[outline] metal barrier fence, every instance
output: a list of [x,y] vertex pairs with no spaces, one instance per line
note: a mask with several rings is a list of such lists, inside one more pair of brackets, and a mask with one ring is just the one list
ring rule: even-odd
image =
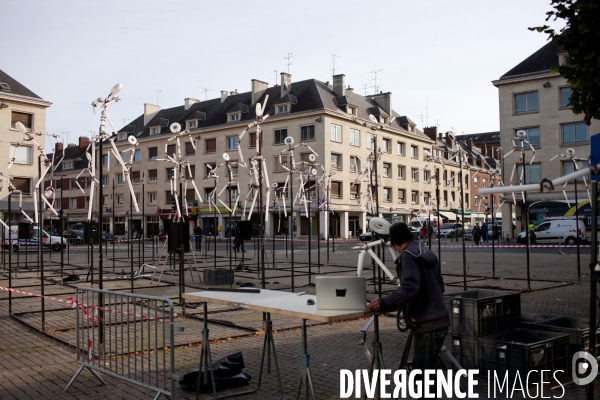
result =
[[168,298],[102,290],[91,288],[77,288],[75,302],[73,306],[77,307],[76,328],[76,342],[77,362],[81,366],[64,390],[66,392],[85,367],[104,384],[107,384],[96,372],[100,372],[152,390],[157,392],[155,399],[159,398],[161,394],[173,399],[177,377],[175,373],[174,348],[174,332],[184,330],[174,326],[173,319],[175,315],[172,301]]

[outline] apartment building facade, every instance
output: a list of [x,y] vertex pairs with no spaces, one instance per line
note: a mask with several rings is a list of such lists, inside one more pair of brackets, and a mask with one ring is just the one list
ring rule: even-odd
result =
[[[561,154],[565,155],[568,148],[575,149],[575,156],[586,160],[577,162],[580,168],[586,166],[590,153],[590,136],[600,131],[600,121],[594,119],[589,127],[583,121],[583,114],[573,114],[569,101],[571,89],[566,79],[559,74],[549,71],[553,66],[562,65],[569,62],[569,54],[558,48],[552,41],[544,46],[492,83],[499,89],[500,132],[502,152],[506,154],[513,149],[512,139],[518,130],[524,130],[527,134],[526,138],[535,149],[535,154],[529,147],[525,151],[525,183],[538,183],[542,178],[553,179],[573,172],[574,166],[572,161],[562,156],[550,161],[555,156]],[[521,194],[515,194],[517,204],[513,204],[512,196],[507,196],[507,201],[503,207],[503,237],[513,237],[512,220],[509,216],[513,213],[520,216],[522,208]],[[520,155],[520,148],[504,159],[505,185],[518,183],[518,177],[509,182],[514,168],[516,177],[520,176],[523,165],[517,165]],[[561,188],[557,188],[551,193],[527,193],[527,203],[543,200],[565,200]],[[583,184],[578,182],[578,200],[587,199],[587,193]],[[566,188],[567,197],[572,201],[575,197],[574,184],[568,184]],[[515,235],[521,231],[521,223],[516,223]]]
[[[244,210],[250,211],[250,202],[244,201],[250,189],[250,177],[247,169],[239,165],[238,136],[255,118],[255,104],[264,102],[268,94],[267,109],[269,117],[262,125],[262,156],[266,159],[269,181],[282,187],[289,175],[279,162],[279,155],[287,147],[284,143],[285,137],[292,137],[296,144],[303,142],[317,153],[317,171],[337,168],[331,183],[331,213],[317,209],[327,195],[314,189],[310,192],[311,206],[308,215],[301,204],[295,203],[293,225],[296,236],[318,235],[348,238],[367,228],[367,217],[358,206],[358,196],[367,190],[366,183],[353,184],[364,169],[362,165],[373,151],[372,135],[376,135],[376,146],[383,151],[378,167],[380,179],[378,194],[381,215],[389,221],[409,221],[415,216],[429,214],[435,193],[434,175],[437,163],[425,161],[427,154],[433,154],[437,141],[418,130],[413,122],[393,111],[391,92],[363,97],[346,85],[344,74],[334,76],[332,84],[312,79],[293,83],[289,74],[281,73],[281,84],[270,88],[265,82],[251,80],[251,91],[243,93],[222,91],[220,98],[203,101],[187,98],[182,106],[162,110],[157,105],[145,104],[143,114],[117,132],[114,137],[116,145],[126,161],[130,158],[128,137],[134,135],[138,144],[134,151],[131,178],[141,212],[131,212],[128,186],[114,157],[107,154],[108,146],[104,144],[103,166],[104,228],[117,236],[126,235],[131,228],[155,233],[166,232],[175,212],[171,188],[172,176],[179,176],[170,163],[164,161],[166,155],[175,152],[174,142],[165,142],[173,135],[168,128],[175,121],[191,131],[192,142],[183,143],[183,156],[189,161],[191,172],[183,171],[189,183],[185,195],[187,211],[184,215],[191,232],[197,223],[203,228],[204,234],[226,234],[231,231]],[[239,182],[239,192],[225,190],[220,199],[227,204],[240,196],[236,213],[230,221],[227,209],[217,201],[218,211],[206,202],[208,194],[214,190],[215,181],[206,179],[211,168],[219,166],[219,192],[228,180],[222,154],[227,154],[233,165],[233,180]],[[453,222],[460,217],[455,211],[460,208],[458,194],[458,165],[448,160],[443,168],[449,175],[441,185],[441,196],[446,193],[440,207],[442,219]],[[269,223],[264,226],[267,236],[284,235],[286,231],[282,199],[278,203],[264,204],[264,210],[270,213]],[[83,216],[87,195],[70,185],[63,195],[71,213]],[[252,127],[239,142],[245,163],[255,154],[256,129]],[[299,188],[298,176],[294,175],[288,186],[285,208],[290,212],[290,195],[295,196]],[[301,145],[295,152],[296,161],[308,161],[309,148]],[[378,131],[371,130],[370,114],[382,124],[395,120]],[[81,159],[81,142],[65,159]],[[87,165],[74,163],[71,175],[77,175]],[[198,199],[189,179],[194,179],[202,198]],[[252,218],[256,229],[259,223],[256,206]],[[470,199],[470,184],[464,191]],[[85,189],[85,177],[79,184]],[[272,191],[271,199],[280,192]],[[76,176],[69,176],[70,183]]]
[[[39,178],[38,165],[38,158],[41,153],[32,142],[24,142],[21,146],[16,146],[20,140],[26,138],[17,130],[15,123],[22,122],[29,132],[46,132],[46,109],[53,104],[46,101],[0,69],[0,135],[4,144],[3,150],[0,154],[0,173],[5,176],[12,176],[11,181],[14,186],[23,193],[23,209],[30,214],[34,209],[33,201],[34,185]],[[9,218],[8,211],[8,198],[4,197],[0,202],[4,221],[10,220],[14,222],[24,218],[19,212],[19,200],[17,195],[13,195],[11,201],[12,211]],[[44,150],[45,137],[36,136],[35,140]],[[10,158],[14,158],[14,162],[10,169],[8,167]],[[8,193],[8,188],[5,183],[2,195]]]

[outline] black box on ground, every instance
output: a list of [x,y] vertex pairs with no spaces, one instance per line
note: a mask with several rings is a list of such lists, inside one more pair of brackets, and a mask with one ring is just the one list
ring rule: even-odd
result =
[[230,285],[233,281],[234,277],[232,272],[230,277],[230,273],[229,269],[223,268],[207,268],[203,270],[204,276],[204,284],[223,285]]

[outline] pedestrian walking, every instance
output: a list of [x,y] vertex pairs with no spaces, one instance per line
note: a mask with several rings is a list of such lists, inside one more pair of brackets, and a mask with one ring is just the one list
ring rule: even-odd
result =
[[478,247],[480,240],[480,230],[478,224],[477,222],[473,230],[473,238],[476,246],[477,245]]
[[422,243],[426,240],[427,234],[426,224],[425,226],[424,224],[421,228],[420,232],[420,236],[421,242]]
[[195,249],[197,250],[201,250],[202,232],[200,225],[197,225],[194,231],[195,239]]

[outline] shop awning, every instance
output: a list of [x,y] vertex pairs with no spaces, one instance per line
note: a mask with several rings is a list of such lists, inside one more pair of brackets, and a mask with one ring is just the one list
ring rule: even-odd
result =
[[443,217],[443,218],[447,218],[450,221],[456,221],[457,217],[458,216],[454,213],[449,211],[439,211],[439,215]]

